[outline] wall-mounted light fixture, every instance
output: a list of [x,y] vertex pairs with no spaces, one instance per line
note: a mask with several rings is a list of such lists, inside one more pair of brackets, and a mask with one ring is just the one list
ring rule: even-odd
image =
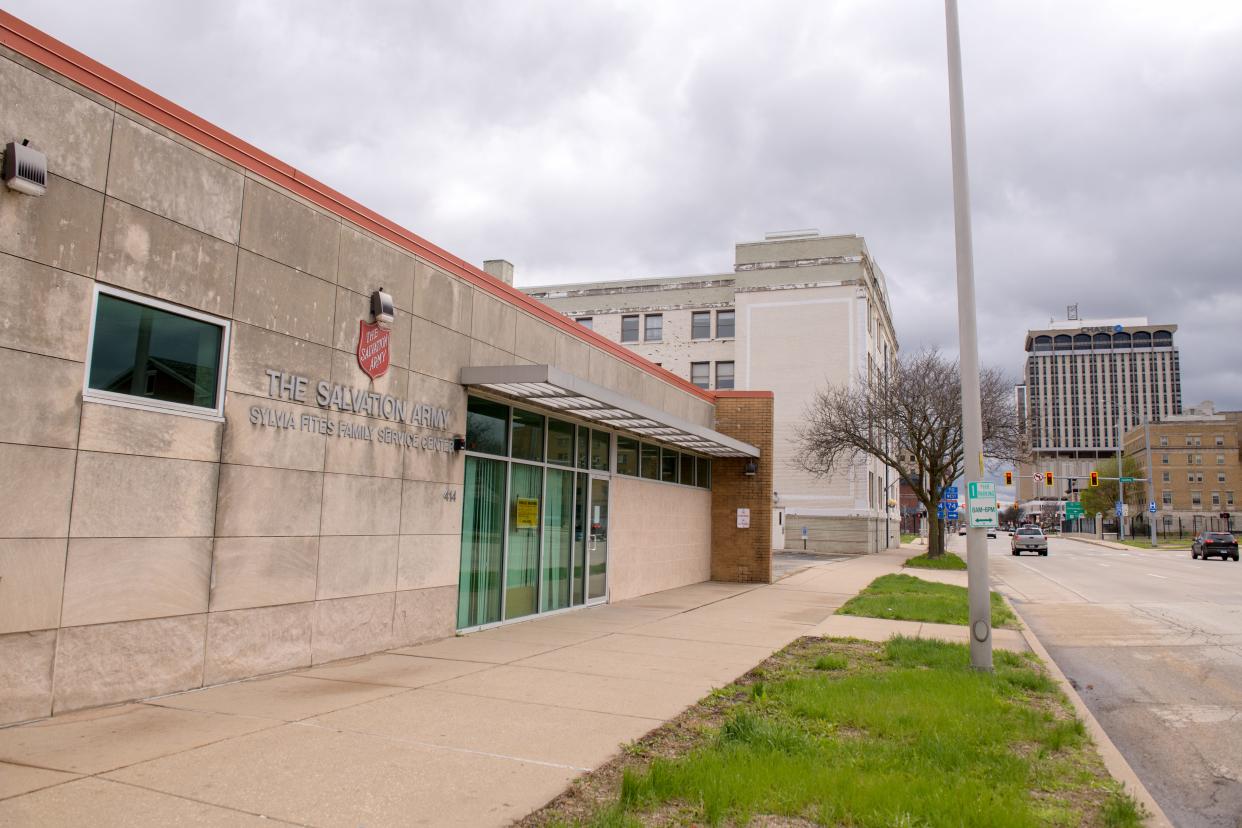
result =
[[6,144],[2,177],[8,188],[31,196],[41,196],[46,193],[47,175],[47,162],[46,155],[28,146],[29,140],[25,139],[21,144],[10,142]]
[[455,452],[464,450],[466,446],[466,441],[463,435],[455,435],[453,439],[453,449]]
[[371,295],[371,310],[375,323],[385,330],[389,329],[394,319],[394,307],[391,295],[383,291],[382,287]]
[[757,460],[751,459],[746,462],[744,469],[744,476],[752,477],[757,474],[758,467]]

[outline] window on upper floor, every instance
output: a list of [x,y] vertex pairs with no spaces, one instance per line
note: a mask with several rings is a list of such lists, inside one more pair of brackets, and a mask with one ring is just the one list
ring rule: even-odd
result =
[[230,322],[118,289],[97,284],[94,295],[94,313],[83,397],[93,400],[217,418],[222,414]]
[[716,327],[716,334],[717,338],[735,338],[735,312],[732,310],[722,310],[717,312]]
[[1214,441],[1216,446],[1221,448],[1224,444],[1224,437],[1220,435],[1216,435]]
[[1192,491],[1190,494],[1192,508],[1201,508],[1202,504],[1202,493],[1197,491]]
[[1159,446],[1164,447],[1168,446],[1168,436],[1160,436],[1159,439]]
[[626,343],[634,343],[639,341],[639,315],[623,315],[621,322],[621,342]]
[[692,383],[701,388],[706,389],[710,387],[710,363],[706,362],[696,362],[691,364],[691,373],[690,378]]
[[693,312],[691,318],[692,323],[691,328],[691,338],[696,340],[701,339],[711,339],[711,311],[703,311],[701,312]]
[[644,318],[644,341],[649,342],[655,342],[662,341],[662,334],[663,318],[662,314],[647,314]]
[[730,361],[716,362],[716,389],[721,390],[734,389],[734,362]]
[[578,323],[589,330],[593,329],[593,317],[579,317],[574,320]]

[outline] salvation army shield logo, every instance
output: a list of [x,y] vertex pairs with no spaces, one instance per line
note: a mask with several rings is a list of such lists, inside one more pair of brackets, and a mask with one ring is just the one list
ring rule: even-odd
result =
[[357,352],[358,362],[362,370],[373,380],[385,374],[389,367],[390,351],[389,347],[390,331],[382,328],[378,323],[369,323],[365,321],[360,321],[360,331]]

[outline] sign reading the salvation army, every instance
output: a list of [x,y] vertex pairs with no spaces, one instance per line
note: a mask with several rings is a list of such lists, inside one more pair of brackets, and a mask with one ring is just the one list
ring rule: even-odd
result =
[[357,351],[357,357],[360,368],[373,380],[378,378],[388,371],[390,357],[390,331],[381,327],[378,323],[369,323],[365,321],[360,321],[360,330]]

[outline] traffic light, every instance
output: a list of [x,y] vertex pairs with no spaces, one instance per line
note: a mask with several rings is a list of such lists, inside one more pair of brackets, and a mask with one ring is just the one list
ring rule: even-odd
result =
[[1099,475],[1097,471],[1090,471],[1090,487],[1098,487],[1099,483]]
[[1013,479],[1013,471],[1005,471],[1004,474],[1004,480],[1006,486],[1012,485]]
[[1049,471],[1045,473],[1045,484],[1050,487],[1054,484],[1054,477],[1053,472]]

